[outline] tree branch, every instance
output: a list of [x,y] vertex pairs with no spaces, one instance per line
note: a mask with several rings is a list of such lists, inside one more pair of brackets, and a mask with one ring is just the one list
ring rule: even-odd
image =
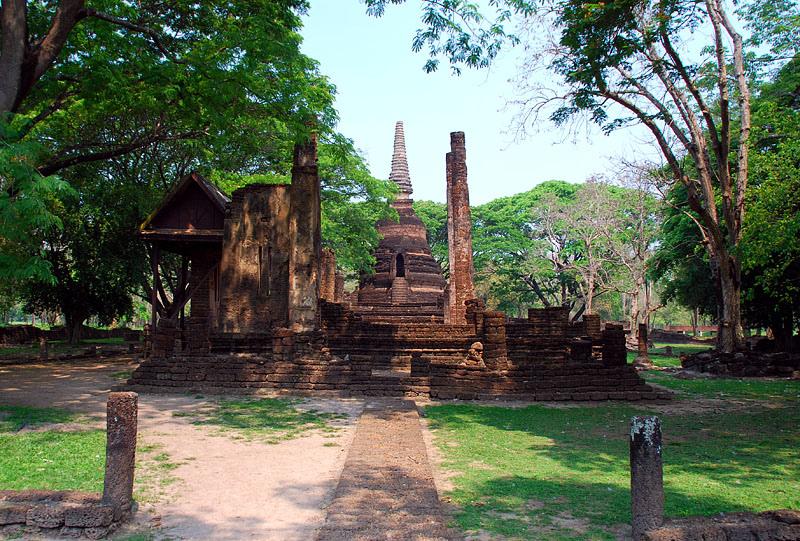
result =
[[108,22],[115,25],[149,36],[155,45],[163,55],[175,63],[181,64],[185,64],[186,62],[177,58],[168,48],[163,45],[160,34],[156,30],[98,11],[89,7],[86,11],[87,16]]
[[61,170],[80,164],[109,159],[127,154],[136,150],[158,142],[192,139],[202,136],[204,132],[191,131],[173,135],[165,134],[162,129],[158,129],[148,135],[110,149],[83,154],[66,158],[53,160],[42,165],[39,169],[39,173],[45,176],[51,175]]

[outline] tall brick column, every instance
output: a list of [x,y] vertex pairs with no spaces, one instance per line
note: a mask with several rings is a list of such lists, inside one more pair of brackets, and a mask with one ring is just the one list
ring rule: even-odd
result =
[[451,152],[446,155],[448,226],[448,242],[450,277],[446,293],[447,298],[445,316],[446,323],[463,325],[466,321],[466,310],[465,301],[474,298],[471,222],[467,176],[465,137],[463,132],[451,132]]
[[107,430],[106,463],[104,482],[103,498],[104,502],[113,505],[115,518],[118,519],[130,513],[133,500],[133,488],[137,434],[138,394],[131,392],[113,392],[108,394],[107,409]]
[[321,252],[321,227],[320,182],[318,174],[316,136],[312,136],[310,140],[295,145],[292,173],[290,233],[294,246],[291,256],[289,290],[289,321],[291,329],[296,332],[309,331],[319,327],[318,316],[319,283]]

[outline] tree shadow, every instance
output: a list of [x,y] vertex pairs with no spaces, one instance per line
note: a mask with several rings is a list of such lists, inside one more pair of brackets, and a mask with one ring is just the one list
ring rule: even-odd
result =
[[[457,472],[451,497],[461,508],[457,516],[461,527],[507,535],[548,524],[553,516],[565,511],[605,527],[630,521],[628,425],[631,416],[644,414],[642,409],[630,406],[557,408],[535,405],[517,409],[477,405],[435,405],[425,411],[445,459],[444,466]],[[765,497],[764,491],[779,491],[782,483],[798,484],[800,463],[797,459],[800,437],[792,429],[800,420],[800,409],[795,404],[778,412],[770,410],[713,413],[702,418],[663,414],[666,512],[668,516],[704,515],[722,512],[763,510],[765,505],[792,507],[791,485],[783,496]],[[529,501],[537,502],[538,509],[526,510]]]

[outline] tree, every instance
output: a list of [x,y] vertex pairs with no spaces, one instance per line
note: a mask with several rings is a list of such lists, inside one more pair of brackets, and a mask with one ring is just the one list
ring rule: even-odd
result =
[[331,136],[335,118],[332,85],[318,72],[317,63],[300,52],[300,16],[308,5],[302,0],[185,3],[113,1],[90,6],[83,0],[63,0],[58,3],[6,0],[2,1],[0,67],[0,206],[1,276],[17,273],[47,277],[48,268],[40,253],[43,234],[59,222],[48,201],[68,196],[69,186],[52,176],[81,164],[102,162],[161,145],[188,150],[196,160],[215,153],[217,161],[237,163],[236,174],[244,177],[269,171],[287,148],[313,130]]
[[131,203],[141,197],[130,185],[110,187],[104,179],[84,168],[84,182],[73,181],[77,191],[75,196],[65,198],[54,211],[63,223],[62,228],[52,228],[45,238],[44,252],[56,281],[42,280],[27,280],[21,290],[29,312],[57,312],[63,315],[69,343],[75,343],[81,339],[81,327],[88,318],[95,317],[104,325],[131,311],[131,291],[140,277],[146,273],[146,263],[141,245],[135,239],[141,211],[138,205]]
[[661,306],[652,304],[653,290],[649,275],[652,257],[656,244],[657,235],[661,224],[659,213],[661,205],[649,190],[649,183],[647,175],[636,167],[624,173],[623,182],[625,189],[609,187],[608,198],[613,211],[604,233],[608,239],[612,259],[617,268],[611,287],[623,296],[624,311],[631,323],[631,329],[638,329],[638,323],[649,323],[650,315]]
[[[555,43],[545,48],[546,60],[539,49],[527,66],[543,63],[560,77],[565,92],[543,98],[542,88],[525,77],[521,90],[531,92],[521,98],[523,122],[534,121],[546,105],[561,102],[550,118],[561,125],[584,113],[607,132],[636,122],[646,127],[663,155],[673,183],[684,185],[687,191],[687,201],[697,221],[720,294],[721,313],[717,348],[727,352],[742,346],[740,246],[745,213],[751,123],[750,112],[750,82],[746,73],[744,40],[721,0],[694,2],[682,0],[632,0],[590,3],[574,0],[550,3],[509,0],[492,3],[499,11],[494,22],[475,15],[472,3],[423,1],[426,28],[417,33],[413,47],[416,51],[427,45],[432,55],[445,55],[453,62],[480,67],[491,61],[505,36],[502,31],[491,32],[517,12],[539,24],[553,22],[560,33]],[[711,36],[702,58],[694,59],[684,52],[703,30]],[[387,3],[399,3],[403,0],[367,0],[373,14],[380,14]],[[435,63],[425,67],[435,69]]]
[[745,315],[751,324],[770,328],[780,348],[785,350],[792,349],[792,333],[800,324],[800,223],[800,59],[796,58],[781,69],[773,81],[763,86],[754,102],[754,151],[751,155],[751,173],[753,186],[748,195],[749,214],[744,226],[742,248],[743,271],[746,288],[745,295]]

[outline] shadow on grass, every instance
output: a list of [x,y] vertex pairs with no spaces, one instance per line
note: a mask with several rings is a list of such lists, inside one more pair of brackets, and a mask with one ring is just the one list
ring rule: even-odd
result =
[[709,398],[724,398],[766,400],[800,401],[800,380],[772,379],[745,379],[714,377],[698,377],[694,379],[680,379],[668,374],[652,371],[644,372],[644,377],[648,381],[682,393]]
[[283,398],[263,398],[259,399],[222,400],[208,408],[202,410],[183,412],[174,415],[194,418],[193,424],[213,426],[248,439],[259,438],[268,443],[277,443],[281,441],[296,438],[309,432],[317,430],[332,432],[338,430],[332,423],[338,420],[347,419],[346,415],[336,413],[322,412],[302,407],[303,400]]
[[75,420],[76,416],[72,413],[65,410],[54,408],[38,408],[23,406],[0,405],[0,434],[4,433],[17,432],[25,428],[35,428],[44,424],[59,423],[65,423]]
[[[466,530],[482,530],[503,535],[530,536],[531,528],[538,529],[537,539],[602,539],[612,535],[613,526],[630,522],[628,427],[630,417],[645,411],[629,406],[553,408],[537,405],[517,409],[471,405],[440,405],[425,410],[444,458],[443,467],[456,473],[450,498],[460,509],[456,516],[459,525]],[[800,506],[800,437],[794,429],[800,422],[800,407],[795,403],[780,409],[712,413],[701,416],[663,415],[666,516],[707,515],[727,511],[760,510]],[[562,531],[565,524],[582,530],[568,535]],[[584,520],[576,523],[564,520],[563,515]]]

